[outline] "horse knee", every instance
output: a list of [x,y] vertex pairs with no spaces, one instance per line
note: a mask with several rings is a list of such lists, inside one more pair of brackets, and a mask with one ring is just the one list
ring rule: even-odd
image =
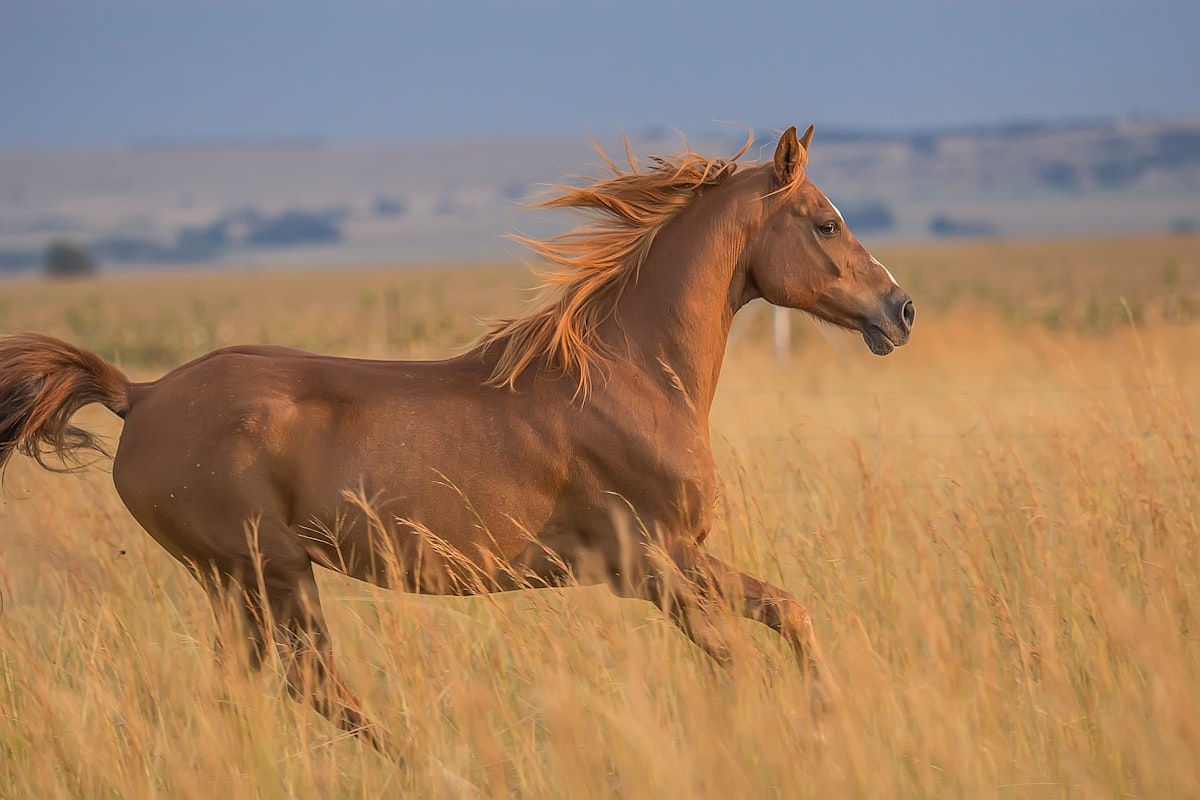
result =
[[815,666],[819,659],[811,616],[805,607],[797,600],[789,595],[761,599],[752,616],[784,637],[798,652],[803,662]]
[[792,597],[786,597],[775,602],[777,608],[776,612],[779,616],[781,629],[794,635],[809,639],[813,638],[813,628],[811,616],[807,610],[799,601]]

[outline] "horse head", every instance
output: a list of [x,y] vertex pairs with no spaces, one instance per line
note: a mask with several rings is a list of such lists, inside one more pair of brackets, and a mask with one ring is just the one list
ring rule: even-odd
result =
[[912,299],[898,284],[892,274],[858,242],[833,202],[805,176],[813,127],[799,137],[793,125],[779,138],[773,161],[754,170],[766,190],[759,192],[758,218],[750,223],[753,231],[742,256],[747,276],[745,302],[759,296],[776,305],[799,309],[836,326],[859,332],[872,352],[882,356],[908,341],[915,313]]

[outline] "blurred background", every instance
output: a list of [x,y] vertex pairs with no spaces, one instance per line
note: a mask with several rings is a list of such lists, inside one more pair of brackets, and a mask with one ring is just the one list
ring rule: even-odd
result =
[[753,129],[756,157],[769,157],[774,138],[787,125],[817,124],[811,173],[868,243],[952,238],[1188,232],[1200,229],[1200,62],[1195,42],[1200,6],[1195,2],[871,0],[832,4],[765,2],[384,2],[377,0],[0,0],[0,275],[43,270],[50,254],[111,270],[160,268],[431,264],[510,260],[520,253],[504,233],[539,235],[563,228],[566,220],[521,210],[542,184],[597,171],[590,139],[616,153],[627,135],[641,156],[690,148],[711,155],[730,155]]

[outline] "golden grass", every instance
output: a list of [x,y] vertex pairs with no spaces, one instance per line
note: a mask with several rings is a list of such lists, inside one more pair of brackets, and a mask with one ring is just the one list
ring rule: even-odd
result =
[[[718,673],[651,607],[587,589],[461,599],[416,597],[380,591],[327,574],[321,578],[342,669],[375,714],[431,761],[397,769],[285,696],[278,674],[251,675],[214,659],[208,606],[190,578],[128,518],[103,470],[60,477],[14,462],[0,516],[0,797],[453,797],[457,790],[431,767],[434,758],[493,797],[555,798],[628,797],[1200,797],[1200,524],[1197,509],[1200,451],[1192,421],[1200,410],[1200,322],[1189,303],[1200,294],[1200,238],[909,247],[879,254],[917,297],[918,323],[911,346],[878,360],[855,338],[798,325],[789,362],[774,365],[761,312],[741,323],[711,422],[724,482],[713,548],[742,566],[793,590],[810,607],[842,700],[819,742],[811,735],[803,687],[779,641],[746,625],[743,664],[730,675]],[[96,348],[145,377],[223,343],[267,340],[354,355],[427,357],[454,351],[478,333],[474,318],[514,311],[523,272],[497,268],[452,272],[374,272],[129,277],[74,284],[11,281],[0,286],[0,329],[38,328]],[[98,410],[87,421],[115,434],[120,423]]]

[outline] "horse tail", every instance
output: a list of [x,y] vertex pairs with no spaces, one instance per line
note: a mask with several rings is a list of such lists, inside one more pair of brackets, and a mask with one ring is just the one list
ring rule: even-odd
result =
[[[85,405],[100,403],[122,418],[130,407],[129,391],[132,384],[122,370],[93,353],[53,337],[37,333],[25,332],[0,337],[0,475],[16,450],[31,457],[50,471],[70,471],[84,465],[80,455],[87,452],[108,456],[101,437],[70,424],[71,417]],[[47,463],[48,456],[56,456],[58,463]]]

